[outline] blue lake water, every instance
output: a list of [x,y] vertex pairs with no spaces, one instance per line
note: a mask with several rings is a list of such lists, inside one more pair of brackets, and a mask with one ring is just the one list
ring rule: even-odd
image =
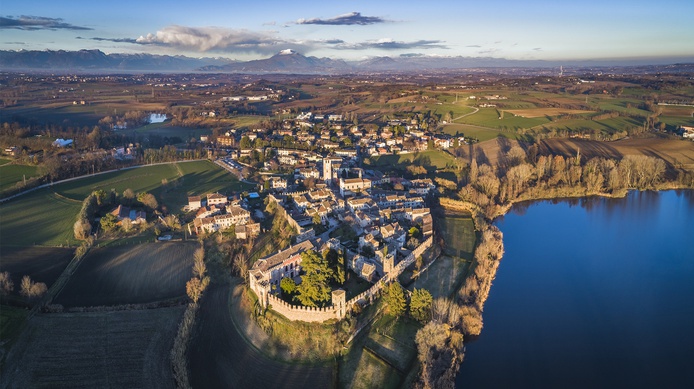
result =
[[591,198],[578,200],[544,201],[519,205],[496,223],[503,233],[506,253],[501,263],[483,314],[484,328],[480,337],[467,343],[466,355],[455,385],[462,388],[694,388],[694,191],[668,191],[664,192],[632,192],[624,199]]

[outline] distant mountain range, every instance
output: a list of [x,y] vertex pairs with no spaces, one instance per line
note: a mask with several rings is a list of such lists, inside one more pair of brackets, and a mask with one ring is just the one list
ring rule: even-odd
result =
[[[363,60],[348,62],[344,60],[306,56],[291,50],[284,50],[269,58],[247,61],[236,61],[224,58],[194,58],[183,56],[155,55],[151,54],[106,54],[99,50],[64,51],[31,51],[22,50],[18,51],[0,51],[0,70],[12,71],[115,72],[196,72],[261,74],[268,73],[291,74],[338,74],[384,72],[412,72],[428,70],[453,70],[499,68],[536,68],[540,69],[557,68],[561,65],[566,69],[571,66],[581,70],[603,67],[619,67],[632,66],[635,73],[647,73],[666,70],[672,72],[694,71],[694,58],[622,60],[570,61],[512,60],[488,57],[446,57],[424,56],[374,57]],[[668,65],[676,62],[685,63],[684,65]]]
[[97,72],[111,72],[115,71],[132,72],[190,72],[205,66],[232,64],[232,60],[220,58],[194,58],[183,56],[178,56],[143,54],[106,54],[99,50],[90,50],[68,51],[61,50],[31,51],[22,50],[18,51],[0,51],[0,69],[18,71],[36,70],[41,71]]

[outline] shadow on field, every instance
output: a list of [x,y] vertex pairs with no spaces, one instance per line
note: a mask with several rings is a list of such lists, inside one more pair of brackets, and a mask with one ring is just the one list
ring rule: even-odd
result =
[[332,388],[333,371],[332,367],[283,363],[270,359],[249,344],[237,331],[231,317],[230,307],[231,285],[213,285],[203,298],[195,325],[194,336],[189,347],[188,356],[190,372],[190,382],[194,388]]
[[83,260],[64,288],[55,299],[56,303],[68,307],[93,306],[148,303],[181,297],[185,295],[185,286],[192,274],[192,255],[197,245],[193,242],[167,242],[99,248],[92,250]]

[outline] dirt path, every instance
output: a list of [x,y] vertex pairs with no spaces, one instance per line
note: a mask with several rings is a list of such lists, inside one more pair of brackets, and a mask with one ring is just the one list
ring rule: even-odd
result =
[[207,293],[202,302],[188,353],[191,385],[196,388],[332,388],[333,369],[329,367],[285,363],[269,359],[254,348],[237,331],[232,320],[230,311],[231,285],[214,285]]
[[455,124],[455,121],[463,118],[474,114],[478,112],[479,110],[479,108],[475,107],[471,107],[475,110],[474,111],[460,116],[452,119],[451,122],[451,124]]

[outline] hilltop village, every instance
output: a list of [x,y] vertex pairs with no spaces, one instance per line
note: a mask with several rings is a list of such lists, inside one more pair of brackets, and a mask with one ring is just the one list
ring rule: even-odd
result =
[[[260,147],[227,150],[230,156],[217,160],[217,164],[236,174],[242,179],[252,165],[261,163],[262,193],[271,207],[282,210],[274,217],[283,217],[294,232],[293,245],[256,261],[249,271],[249,285],[264,308],[270,306],[292,320],[323,321],[332,318],[342,319],[355,302],[363,303],[376,292],[390,279],[395,280],[404,268],[415,261],[432,242],[433,223],[429,202],[437,187],[430,178],[411,179],[383,174],[380,170],[362,168],[361,151],[373,154],[403,152],[403,145],[414,150],[426,149],[431,144],[444,148],[451,146],[452,136],[436,138],[418,127],[415,120],[404,125],[397,120],[378,131],[363,133],[358,125],[351,125],[347,134],[343,129],[344,123],[340,115],[315,115],[303,113],[293,121],[283,121],[283,131],[254,130],[234,136],[233,132],[216,139],[219,144],[248,146],[249,142]],[[365,280],[374,284],[372,288],[347,302],[344,290],[333,290],[332,301],[317,311],[301,310],[291,298],[282,299],[281,282],[286,278],[297,284],[301,283],[302,253],[309,251],[322,253],[331,249],[343,256],[346,267]],[[247,239],[261,233],[260,221],[266,217],[262,212],[251,208],[248,202],[261,196],[253,191],[244,200],[237,196],[228,197],[217,193],[189,197],[186,211],[195,212],[195,220],[187,226],[190,233],[204,234],[233,228],[236,239]],[[300,140],[302,145],[316,145],[314,150],[264,146],[278,137]],[[302,128],[312,128],[316,122],[325,122],[323,130],[310,132]],[[353,139],[363,139],[356,148],[343,148],[338,145],[350,144]]]

